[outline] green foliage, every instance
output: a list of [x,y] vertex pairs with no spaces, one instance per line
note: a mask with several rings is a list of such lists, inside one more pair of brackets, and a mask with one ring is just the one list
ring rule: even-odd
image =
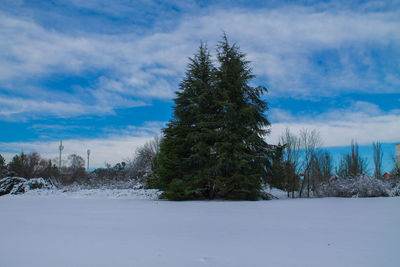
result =
[[[159,178],[159,182],[152,182],[161,189],[167,191],[166,196],[170,199],[178,200],[185,199],[190,199],[189,195],[195,195],[199,198],[204,198],[209,192],[212,186],[212,172],[210,169],[210,160],[213,156],[212,155],[211,147],[214,142],[214,130],[217,125],[213,120],[215,112],[214,95],[214,77],[213,68],[209,54],[205,46],[201,45],[198,53],[190,61],[185,78],[180,85],[180,89],[175,100],[174,114],[174,118],[164,130],[164,137],[160,145],[160,152],[157,159],[158,167],[156,173]],[[208,186],[205,180],[209,181]]]
[[266,180],[269,161],[270,146],[262,138],[269,132],[265,129],[269,124],[265,114],[268,104],[259,97],[267,90],[263,87],[251,87],[248,82],[255,76],[251,74],[249,63],[236,45],[230,45],[225,35],[223,41],[219,44],[217,52],[218,68],[214,67],[207,48],[201,43],[198,53],[191,59],[187,69],[185,78],[180,85],[180,89],[175,100],[174,117],[163,131],[164,137],[160,145],[160,152],[157,159],[158,167],[156,174],[158,178],[157,187],[166,191],[165,197],[175,200],[194,199],[212,199],[216,197],[227,199],[258,199],[262,182]]
[[236,45],[230,45],[225,35],[223,41],[219,44],[217,57],[220,65],[216,72],[217,76],[217,89],[220,93],[221,98],[218,98],[218,103],[221,108],[221,130],[217,132],[217,141],[215,146],[218,157],[216,162],[218,171],[216,179],[218,180],[217,188],[220,192],[221,197],[229,199],[257,199],[260,191],[262,182],[266,180],[267,176],[266,168],[268,165],[270,146],[265,142],[263,138],[268,132],[265,128],[270,124],[265,115],[267,108],[267,103],[260,98],[263,93],[267,92],[266,88],[262,87],[251,87],[249,83],[254,77],[249,66],[249,62],[245,60],[245,55],[241,53]]
[[5,168],[6,166],[4,157],[0,154],[0,168]]
[[286,172],[287,170],[288,165],[286,163],[283,158],[284,148],[285,150],[286,145],[278,145],[273,151],[272,156],[271,163],[272,161],[271,168],[271,173],[269,177],[268,182],[271,187],[280,188],[278,189],[285,190],[287,187],[288,183],[287,178],[288,176]]
[[7,174],[7,169],[6,162],[3,156],[0,153],[0,178],[2,178],[6,176]]

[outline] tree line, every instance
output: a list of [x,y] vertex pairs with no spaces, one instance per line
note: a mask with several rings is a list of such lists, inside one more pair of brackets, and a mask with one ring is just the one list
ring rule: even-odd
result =
[[[322,186],[326,188],[326,183],[333,179],[341,179],[350,182],[367,173],[367,161],[359,155],[357,142],[352,142],[349,147],[349,153],[343,154],[336,167],[329,152],[321,148],[322,140],[316,130],[303,129],[297,135],[286,129],[280,138],[280,143],[276,145],[269,160],[271,169],[268,173],[266,182],[261,186],[278,188],[287,192],[288,196],[293,198],[298,197],[324,196],[325,192],[321,191]],[[98,168],[92,171],[85,171],[85,161],[81,156],[74,154],[68,156],[60,170],[54,162],[58,162],[58,159],[51,160],[42,158],[38,153],[22,153],[14,156],[8,164],[0,153],[0,178],[17,176],[29,179],[33,178],[42,177],[59,186],[74,184],[90,187],[108,187],[113,186],[128,187],[134,185],[140,185],[147,188],[158,188],[159,178],[157,174],[161,137],[155,137],[136,150],[132,158],[114,165],[106,164],[105,168]],[[372,142],[373,160],[373,178],[377,180],[383,180],[382,167],[383,150],[380,142]],[[397,181],[400,176],[400,168],[396,165],[393,157],[393,168],[390,172],[388,180]],[[308,148],[303,147],[308,143]]]
[[[342,155],[335,167],[330,153],[322,148],[323,142],[317,130],[302,129],[297,135],[286,129],[280,138],[280,143],[275,151],[272,161],[272,173],[270,183],[271,186],[287,191],[288,196],[293,197],[297,196],[300,197],[321,196],[325,196],[326,185],[340,178],[343,183],[356,181],[359,177],[368,173],[367,164],[367,160],[360,155],[358,143],[353,140],[349,147],[349,152]],[[377,179],[383,179],[382,166],[383,152],[381,142],[372,142],[373,160],[373,171],[372,178]],[[400,169],[396,164],[393,158],[393,168],[386,178],[392,178],[396,180],[400,177]]]
[[[290,197],[317,196],[323,194],[322,189],[324,183],[328,183],[333,173],[332,158],[329,153],[320,149],[322,141],[316,130],[302,130],[298,137],[288,130],[283,134],[278,145],[271,145],[266,142],[270,124],[266,114],[268,106],[264,96],[268,89],[261,86],[252,86],[252,81],[255,77],[247,60],[236,44],[230,44],[225,34],[217,46],[215,60],[210,55],[206,45],[201,44],[198,51],[189,61],[185,75],[176,94],[173,117],[163,131],[163,138],[160,144],[160,151],[157,157],[157,167],[154,171],[152,186],[164,191],[163,197],[172,200],[203,199],[227,199],[256,200],[264,197],[263,189],[267,184],[286,191]],[[355,178],[366,172],[366,161],[359,156],[357,143],[352,141],[350,153],[344,156],[334,171],[338,177]],[[380,143],[374,143],[375,178],[381,178],[382,152]]]
[[74,184],[91,188],[96,187],[130,187],[134,185],[146,185],[155,167],[155,156],[158,152],[159,138],[157,137],[137,149],[131,159],[117,163],[112,166],[106,163],[104,168],[97,168],[91,171],[85,170],[85,160],[80,156],[76,154],[69,155],[60,168],[57,164],[59,160],[58,158],[52,160],[43,158],[38,152],[26,153],[22,152],[16,155],[8,163],[0,153],[0,178],[11,177],[22,177],[28,179],[42,177],[54,185],[60,187]]
[[[162,196],[170,200],[217,199],[255,200],[265,198],[264,189],[268,186],[286,190],[288,197],[306,197],[336,194],[329,191],[333,186],[340,188],[339,183],[347,183],[366,173],[367,163],[359,154],[357,142],[351,142],[350,152],[342,157],[338,165],[334,168],[331,155],[322,149],[322,141],[317,131],[304,129],[297,135],[287,129],[280,138],[278,146],[267,143],[270,123],[266,115],[268,105],[264,96],[268,90],[262,86],[253,86],[254,76],[249,62],[236,44],[230,44],[225,34],[216,47],[216,58],[212,57],[206,44],[201,43],[197,52],[189,61],[185,75],[174,98],[173,117],[162,132],[162,137],[151,140],[137,150],[133,159],[86,173],[84,159],[77,155],[69,155],[68,165],[58,169],[54,161],[42,159],[38,153],[15,155],[8,165],[0,155],[0,176],[44,177],[62,185],[74,183],[90,186],[96,186],[121,182],[134,181],[150,188],[155,188],[164,192]],[[382,179],[382,159],[383,155],[381,143],[373,143],[374,175],[375,179]],[[400,176],[399,167],[393,169],[393,177]],[[332,176],[347,180],[332,180]]]

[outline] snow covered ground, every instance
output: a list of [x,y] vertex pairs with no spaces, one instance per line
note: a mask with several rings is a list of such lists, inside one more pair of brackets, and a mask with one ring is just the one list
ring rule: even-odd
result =
[[0,266],[10,267],[19,266],[45,267],[50,266],[174,266],[236,266],[240,267],[253,266],[344,266],[355,267],[380,266],[391,267],[400,266],[399,242],[400,238],[400,198],[355,198],[345,199],[339,198],[280,200],[249,202],[205,201],[172,202],[151,200],[151,194],[138,197],[134,194],[117,197],[113,194],[41,194],[35,193],[19,196],[0,196]]
[[12,194],[4,197],[19,198],[41,198],[60,199],[64,198],[83,199],[120,199],[157,200],[161,192],[157,190],[153,189],[109,189],[105,188],[99,189],[79,189],[76,187],[72,187],[65,190],[61,189],[33,190],[30,190],[23,194],[17,195],[12,196]]

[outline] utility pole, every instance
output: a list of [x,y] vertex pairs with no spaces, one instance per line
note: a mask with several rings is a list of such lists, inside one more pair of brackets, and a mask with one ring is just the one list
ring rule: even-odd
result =
[[87,171],[89,171],[89,162],[90,152],[91,152],[89,148],[87,151]]
[[64,148],[63,144],[62,146],[62,141],[60,141],[59,150],[59,169],[61,169],[61,163],[62,151]]

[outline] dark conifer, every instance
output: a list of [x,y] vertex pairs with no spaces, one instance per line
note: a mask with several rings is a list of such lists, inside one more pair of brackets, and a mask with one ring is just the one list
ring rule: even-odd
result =
[[267,91],[265,87],[253,87],[248,84],[254,76],[244,55],[236,45],[230,45],[225,35],[223,40],[218,47],[218,69],[214,68],[206,47],[201,45],[198,53],[190,60],[185,77],[181,84],[175,100],[174,117],[163,131],[164,137],[161,143],[156,173],[158,177],[158,188],[165,191],[165,197],[173,200],[213,198],[218,197],[228,199],[258,199],[262,183],[266,179],[270,161],[270,146],[263,140],[268,131],[269,122],[266,117],[267,103],[261,99],[261,95]]
[[189,199],[214,198],[213,158],[212,148],[215,142],[214,123],[215,106],[214,102],[215,84],[214,70],[207,47],[202,44],[199,49],[199,52],[191,59],[186,72],[186,76],[180,85],[180,90],[176,92],[177,96],[175,100],[174,117],[170,122],[164,132],[164,138],[161,143],[160,148],[160,154],[158,158],[159,167],[157,173],[160,179],[160,188],[166,191],[166,196],[170,199]]
[[267,103],[261,99],[261,95],[267,92],[266,87],[252,87],[249,83],[254,77],[249,66],[249,62],[245,60],[245,55],[241,53],[236,45],[230,45],[225,35],[218,47],[218,60],[220,65],[217,71],[217,89],[222,97],[218,100],[222,108],[221,120],[221,127],[218,133],[216,148],[217,158],[217,168],[218,172],[217,181],[217,189],[221,197],[228,199],[258,199],[262,183],[267,178],[267,168],[269,164],[269,145],[265,142],[264,137],[268,132],[267,128],[270,124],[266,117]]

